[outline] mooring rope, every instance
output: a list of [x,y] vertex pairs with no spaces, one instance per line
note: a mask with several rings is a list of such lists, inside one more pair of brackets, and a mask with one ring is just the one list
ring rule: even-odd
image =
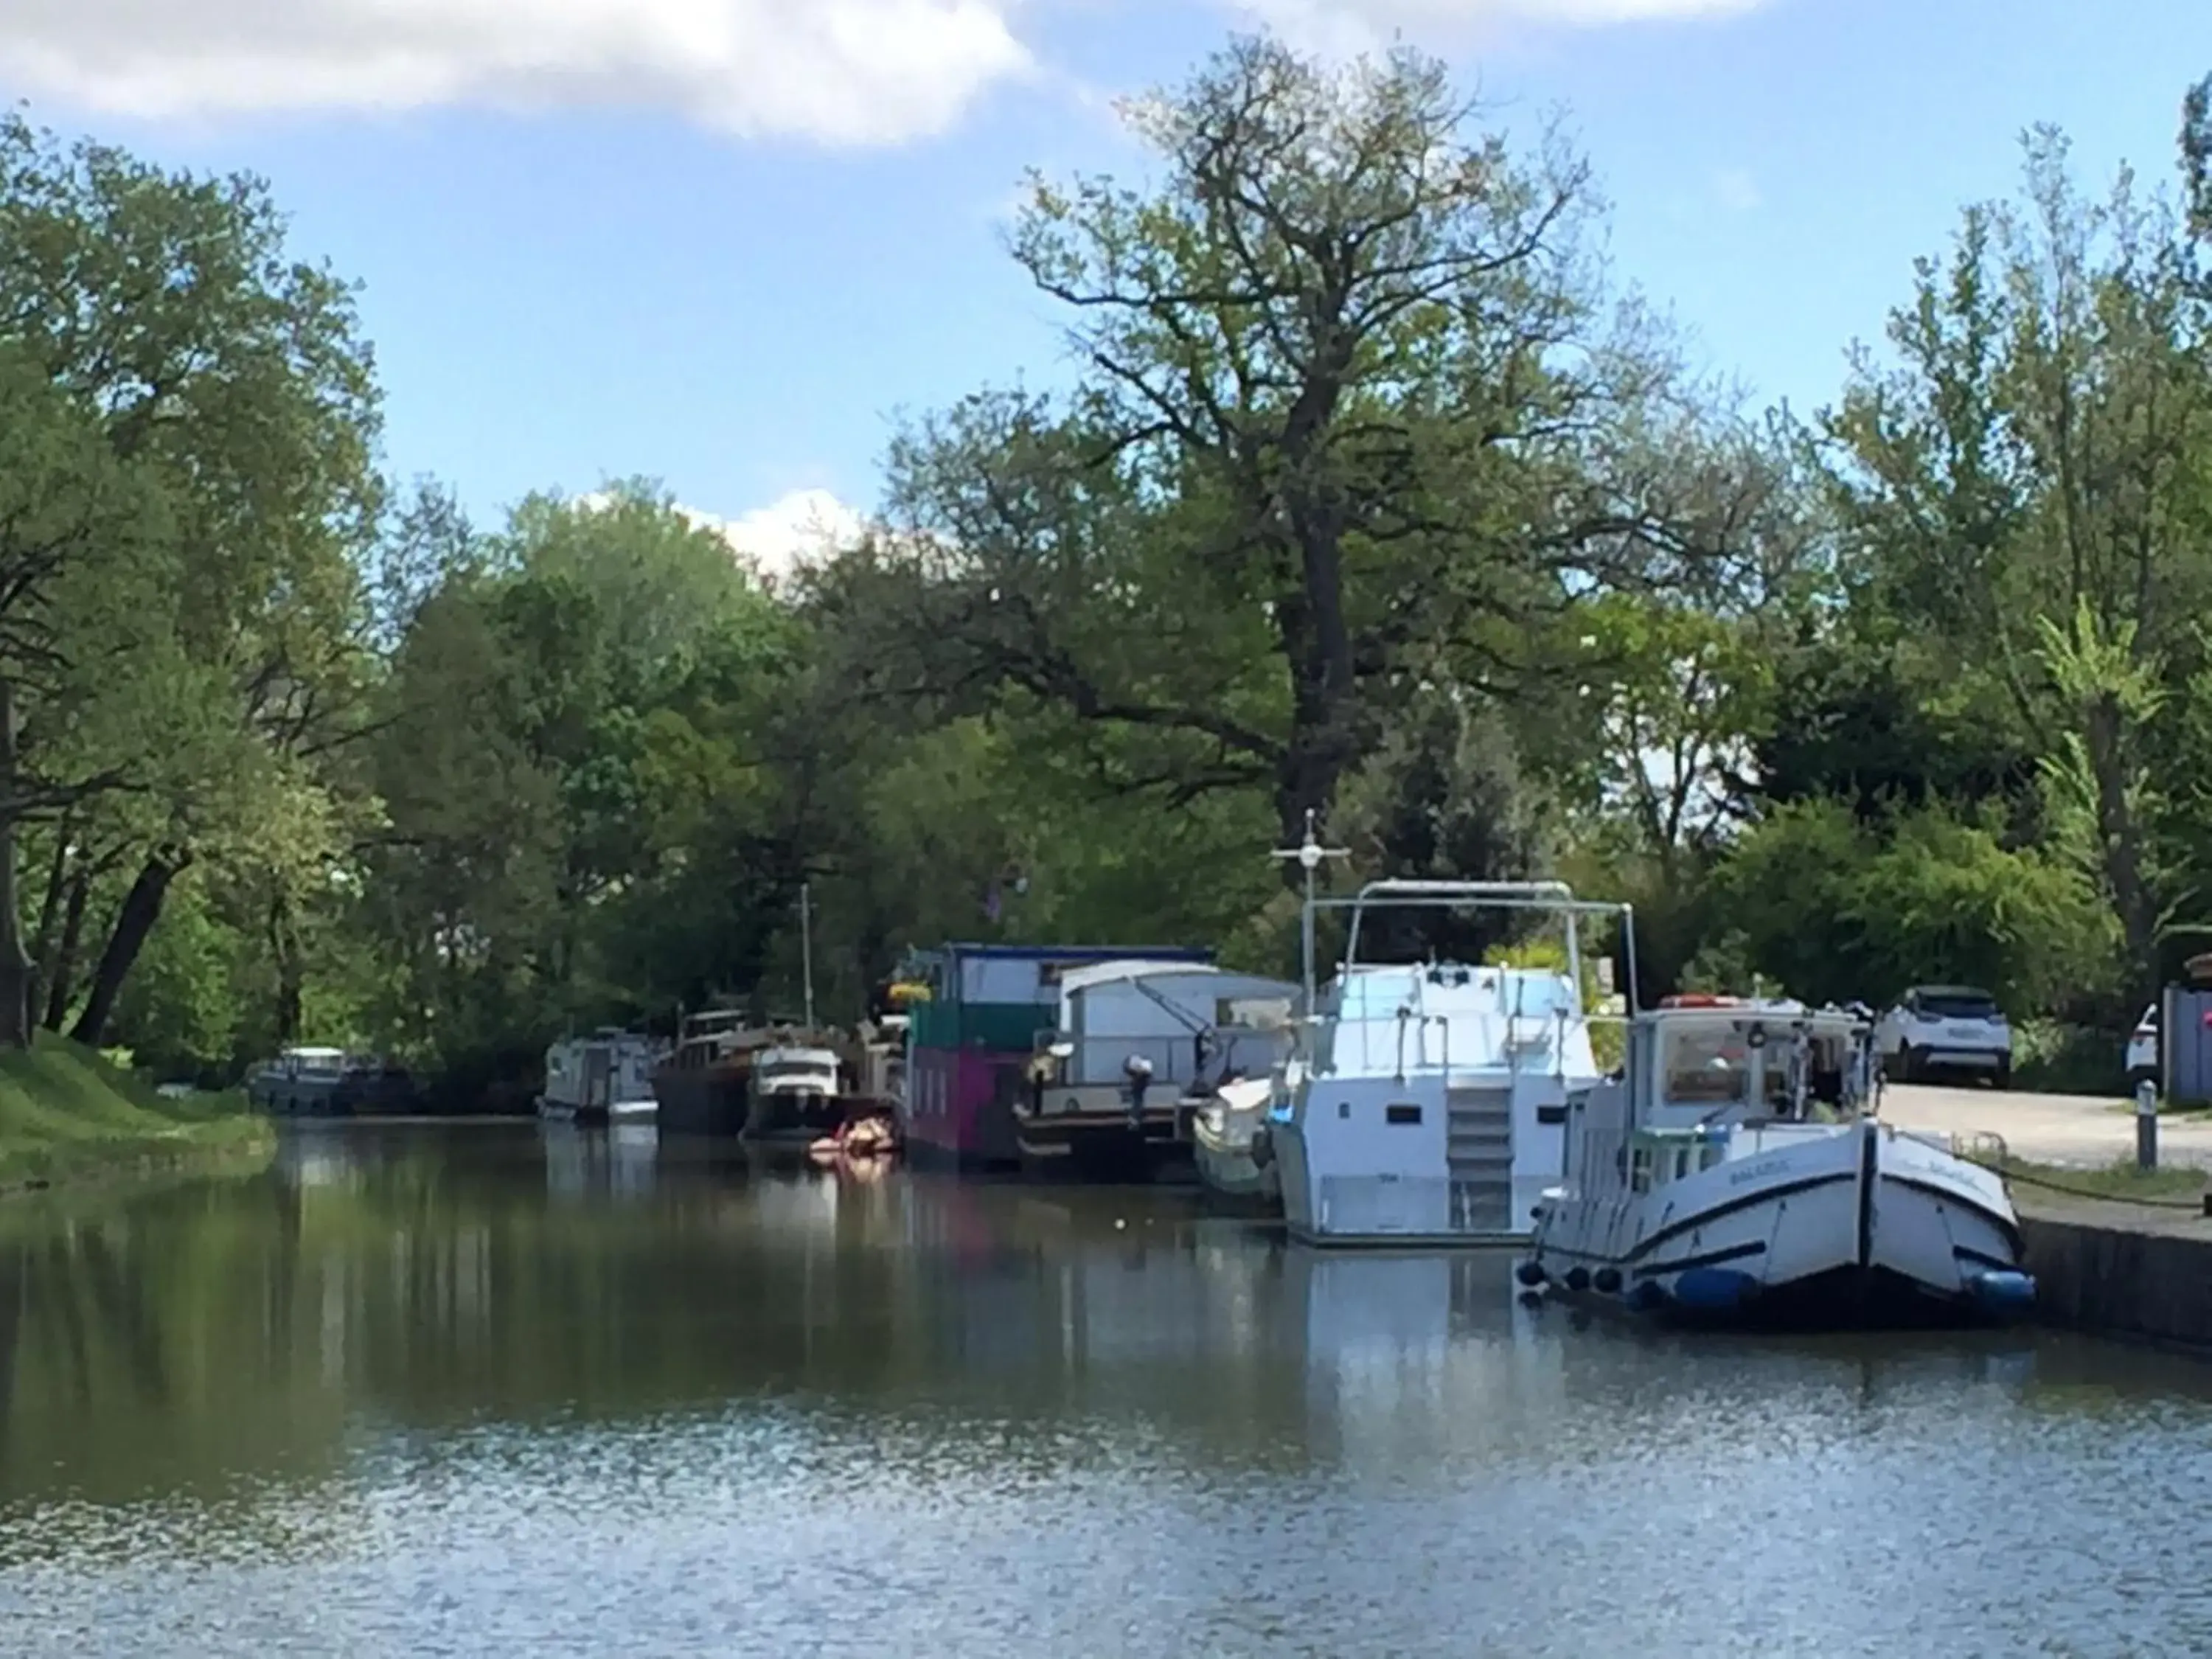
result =
[[2142,1207],[2204,1213],[2203,1194],[2187,1199],[2160,1198],[2102,1191],[2075,1186],[2017,1170],[2002,1134],[1983,1131],[1951,1136],[1954,1154],[2000,1175],[2003,1179],[2088,1200],[2133,1205]]

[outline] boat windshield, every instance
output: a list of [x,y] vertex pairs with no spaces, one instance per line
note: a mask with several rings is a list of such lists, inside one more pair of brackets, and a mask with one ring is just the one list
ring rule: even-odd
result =
[[807,1060],[780,1060],[761,1064],[757,1073],[762,1086],[774,1090],[817,1089],[834,1091],[836,1081],[835,1066],[823,1062]]
[[1765,1105],[1777,1115],[1794,1115],[1798,1104],[1795,1087],[1797,1079],[1793,1079],[1786,1051],[1778,1048],[1771,1055],[1764,1073]]
[[1750,1054],[1742,1037],[1725,1029],[1674,1031],[1668,1034],[1665,1098],[1672,1103],[1721,1106],[1743,1104],[1748,1102],[1751,1077]]

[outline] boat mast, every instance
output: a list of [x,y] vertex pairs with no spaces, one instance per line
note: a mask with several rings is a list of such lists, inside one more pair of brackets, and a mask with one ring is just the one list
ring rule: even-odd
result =
[[1314,1018],[1317,995],[1316,960],[1316,887],[1317,871],[1325,860],[1349,858],[1349,849],[1324,848],[1316,836],[1316,810],[1309,807],[1304,814],[1304,834],[1301,845],[1294,849],[1278,849],[1270,855],[1276,860],[1295,860],[1304,871],[1304,898],[1302,917],[1303,983],[1306,1018]]
[[811,1034],[815,1024],[811,944],[811,883],[802,882],[799,897],[804,990],[805,1025]]

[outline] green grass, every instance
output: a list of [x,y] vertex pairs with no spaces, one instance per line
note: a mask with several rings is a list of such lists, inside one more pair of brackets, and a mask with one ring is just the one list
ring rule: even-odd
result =
[[2103,1167],[2081,1168],[2047,1164],[2014,1158],[1980,1158],[1976,1160],[2037,1192],[2111,1200],[2148,1200],[2164,1203],[2184,1200],[2201,1195],[2208,1189],[2208,1172],[2195,1167],[2164,1165],[2149,1172],[2139,1170],[2131,1158]]
[[0,1190],[173,1166],[184,1161],[261,1153],[272,1143],[273,1130],[236,1092],[167,1099],[93,1051],[43,1031],[31,1052],[0,1051]]

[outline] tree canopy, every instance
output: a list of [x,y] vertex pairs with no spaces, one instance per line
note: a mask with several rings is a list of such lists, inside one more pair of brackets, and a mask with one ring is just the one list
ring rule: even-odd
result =
[[385,475],[374,362],[344,279],[299,257],[259,180],[196,176],[0,122],[0,1038],[33,1021],[130,1047],[147,1065],[222,1079],[283,1042],[317,1040],[404,1054],[469,1096],[526,1073],[549,1036],[575,1023],[660,1021],[714,997],[795,1007],[799,895],[811,896],[820,1006],[857,1017],[906,947],[951,936],[1218,945],[1231,960],[1289,969],[1297,914],[1270,851],[1316,816],[1363,874],[1553,875],[1638,905],[1644,981],[1880,1000],[1918,980],[1986,983],[2022,1019],[2122,1023],[2212,925],[2212,78],[2185,93],[2171,186],[2125,173],[2093,190],[2053,131],[2025,134],[2018,190],[1963,209],[1954,236],[1899,276],[1885,337],[1854,347],[1833,401],[1809,416],[1747,409],[1683,370],[1681,342],[1600,257],[1606,204],[1562,130],[1510,139],[1435,60],[1409,50],[1338,68],[1244,37],[1124,112],[1143,176],[1030,177],[1009,252],[1065,326],[1065,388],[983,387],[891,435],[880,511],[852,542],[771,582],[650,478],[532,495],[490,526],[471,524],[448,485]]

